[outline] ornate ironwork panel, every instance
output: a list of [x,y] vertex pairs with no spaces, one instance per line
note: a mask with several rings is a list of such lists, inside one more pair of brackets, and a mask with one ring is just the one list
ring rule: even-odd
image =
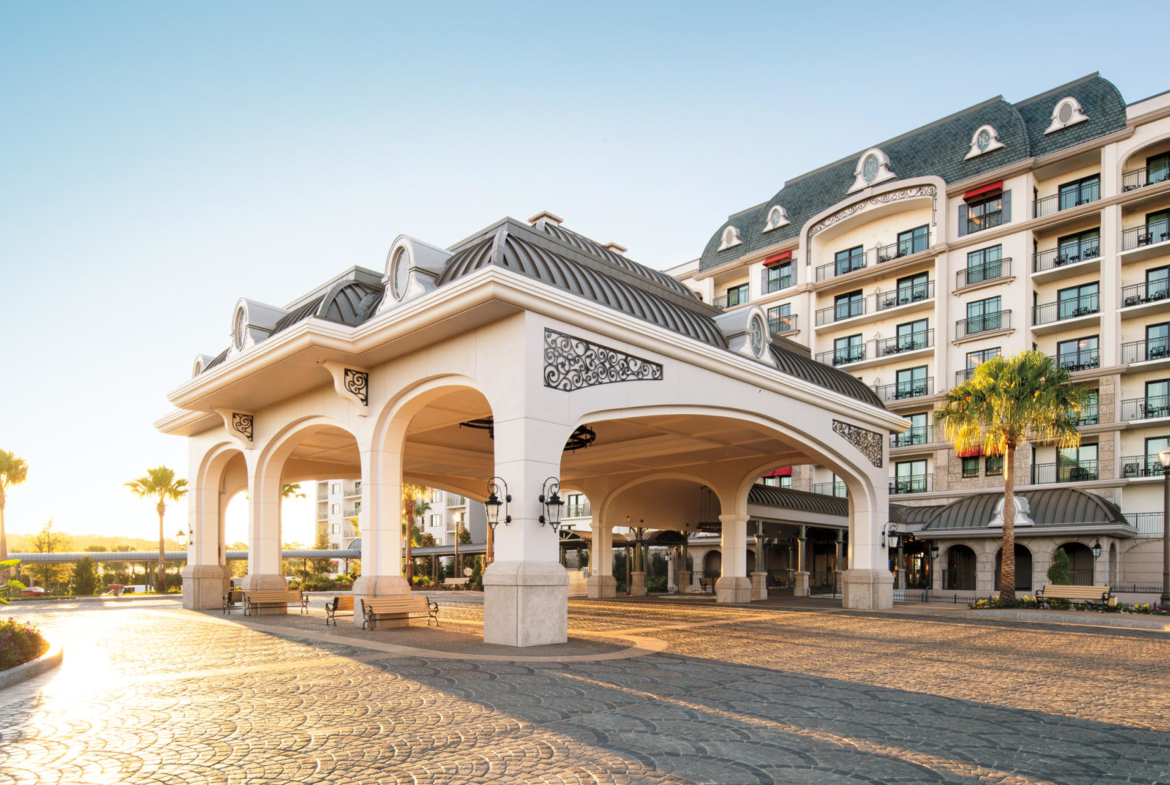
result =
[[232,415],[232,429],[245,437],[249,442],[253,441],[253,415],[234,412]]
[[347,368],[344,371],[344,383],[345,389],[359,399],[363,406],[368,406],[368,372],[354,370]]
[[607,347],[546,328],[544,352],[544,386],[564,391],[570,391],[598,385],[630,381],[655,381],[663,379],[663,366]]
[[841,436],[860,451],[876,467],[883,467],[883,435],[854,425],[836,420],[833,420],[833,431]]

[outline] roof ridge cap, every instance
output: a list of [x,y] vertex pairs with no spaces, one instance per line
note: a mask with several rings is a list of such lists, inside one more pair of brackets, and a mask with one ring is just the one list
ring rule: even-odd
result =
[[1013,106],[1022,106],[1029,105],[1042,99],[1072,87],[1100,77],[1099,70],[1095,72],[1050,89],[1038,94],[1014,103]]

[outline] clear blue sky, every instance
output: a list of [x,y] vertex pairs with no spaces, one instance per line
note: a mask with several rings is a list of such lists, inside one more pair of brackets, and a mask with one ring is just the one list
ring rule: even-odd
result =
[[[70,532],[153,536],[152,505],[131,498],[121,484],[162,462],[186,473],[184,441],[154,433],[150,423],[168,410],[165,393],[187,378],[196,352],[215,354],[227,345],[232,305],[240,295],[282,305],[349,265],[381,269],[389,243],[401,232],[445,246],[507,214],[521,219],[547,208],[590,237],[625,244],[632,258],[661,268],[694,258],[728,214],[767,200],[786,179],[998,94],[1015,101],[1098,70],[1131,102],[1170,88],[1170,74],[1157,33],[1170,27],[1170,4],[802,3],[556,3],[8,2],[0,4],[0,324],[0,445],[30,459],[30,482],[10,495],[9,531],[32,531],[50,517]],[[286,516],[285,539],[310,539],[312,511],[300,504]],[[185,525],[186,503],[167,517],[168,534]]]

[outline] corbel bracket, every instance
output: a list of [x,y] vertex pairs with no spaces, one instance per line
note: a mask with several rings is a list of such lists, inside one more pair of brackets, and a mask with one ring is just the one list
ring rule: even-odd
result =
[[331,361],[322,361],[321,364],[332,376],[335,391],[338,395],[354,404],[357,410],[357,415],[363,417],[368,416],[369,410],[369,370]]
[[213,409],[223,420],[225,428],[230,436],[236,440],[244,449],[252,449],[254,445],[254,415],[250,413],[218,408]]

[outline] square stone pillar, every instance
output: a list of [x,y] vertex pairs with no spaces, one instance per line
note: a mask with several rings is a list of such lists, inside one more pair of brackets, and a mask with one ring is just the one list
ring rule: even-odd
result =
[[752,597],[750,598],[755,601],[768,599],[767,582],[767,572],[756,571],[751,574]]
[[842,577],[843,607],[854,609],[876,609],[891,608],[893,604],[893,576],[888,567],[888,556],[882,545],[882,533],[889,516],[888,476],[885,469],[875,468],[867,477],[872,486],[872,501],[863,493],[849,493],[850,528],[849,533],[849,568]]
[[646,583],[646,573],[643,571],[632,571],[631,576],[630,596],[644,596],[647,594]]
[[361,599],[409,594],[411,589],[403,573],[403,557],[401,453],[391,450],[377,451],[362,445],[359,449],[362,466],[362,483],[361,488],[362,506],[359,516],[359,528],[361,532],[362,573],[354,583],[353,590],[355,611],[352,623],[359,627],[363,624]]
[[256,455],[248,455],[249,546],[248,551],[248,572],[242,584],[245,590],[284,590],[288,587],[282,571],[282,549],[280,520],[282,495],[282,467],[269,467],[259,464]]
[[809,596],[810,592],[810,573],[806,571],[796,571],[794,574],[794,596],[799,597]]
[[721,556],[722,574],[716,584],[716,601],[722,603],[750,603],[752,595],[752,587],[746,569],[747,530],[748,516],[723,513],[720,517],[721,524]]
[[688,570],[681,570],[677,573],[678,587],[678,592],[681,594],[687,594],[692,592],[692,572]]
[[188,517],[191,533],[187,546],[187,562],[182,571],[182,606],[187,609],[213,609],[222,607],[223,597],[230,589],[230,573],[222,559],[220,540],[224,511],[231,495],[222,491],[224,470],[230,460],[240,454],[231,450],[205,461],[206,453],[195,448],[195,441],[191,440],[189,454],[189,466],[208,465],[193,479],[188,495]]
[[587,583],[587,596],[592,599],[611,598],[616,596],[616,580],[612,574],[613,558],[612,546],[613,540],[612,526],[606,525],[601,519],[599,510],[594,508],[595,516],[592,523],[593,543],[590,555],[590,573]]

